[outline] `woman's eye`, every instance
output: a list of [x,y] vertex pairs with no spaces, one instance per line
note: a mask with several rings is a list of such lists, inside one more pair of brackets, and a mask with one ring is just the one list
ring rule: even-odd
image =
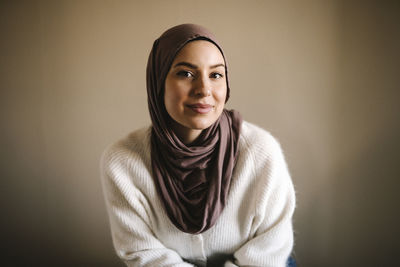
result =
[[188,77],[193,77],[193,74],[191,72],[187,71],[180,71],[176,74],[179,76],[184,77],[190,78]]
[[224,76],[220,73],[212,73],[211,76],[212,78],[217,79],[221,78]]

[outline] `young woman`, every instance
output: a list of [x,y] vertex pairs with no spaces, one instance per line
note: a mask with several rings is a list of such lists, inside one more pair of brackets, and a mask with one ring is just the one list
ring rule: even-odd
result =
[[222,48],[211,33],[200,25],[182,24],[167,30],[154,42],[147,65],[147,83],[148,103],[152,125],[134,132],[108,148],[102,157],[102,181],[109,214],[114,245],[119,257],[129,266],[285,266],[293,245],[292,217],[295,206],[295,196],[292,182],[279,144],[268,132],[243,120],[238,112],[223,109],[229,97],[229,88],[227,67]]

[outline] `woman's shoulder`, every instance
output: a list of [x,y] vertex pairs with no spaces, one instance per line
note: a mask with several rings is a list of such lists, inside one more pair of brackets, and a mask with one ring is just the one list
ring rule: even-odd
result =
[[[150,145],[151,127],[146,127],[134,131],[128,134],[123,138],[111,144],[104,150],[100,163],[100,176],[105,192],[111,197],[122,197],[132,203],[138,198],[143,199],[143,194],[154,196],[154,189],[153,180],[149,178],[151,174]],[[115,190],[119,191],[116,195]]]
[[110,164],[117,161],[119,162],[123,161],[142,160],[146,160],[147,157],[150,157],[150,144],[151,126],[147,126],[136,130],[131,132],[124,137],[111,144],[107,146],[103,153],[102,158],[102,164]]
[[239,158],[238,162],[239,168],[244,174],[243,169],[251,169],[254,176],[249,176],[258,181],[253,183],[256,184],[258,189],[264,193],[273,192],[269,189],[285,185],[290,187],[291,183],[290,175],[283,151],[280,144],[274,136],[268,131],[254,124],[247,122],[242,122],[241,136],[239,148]]
[[281,153],[281,147],[277,139],[268,131],[252,123],[243,120],[241,131],[241,145],[242,149],[248,149],[252,151],[257,154],[270,154]]

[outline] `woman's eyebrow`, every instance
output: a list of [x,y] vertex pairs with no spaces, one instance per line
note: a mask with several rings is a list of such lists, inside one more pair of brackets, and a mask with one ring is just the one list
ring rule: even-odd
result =
[[197,69],[198,67],[199,66],[186,62],[180,62],[176,64],[175,63],[174,67],[183,66],[185,66],[193,69]]
[[[197,65],[187,62],[183,62],[185,61],[181,62],[180,62],[174,65],[174,68],[180,66],[185,66],[193,69],[197,69],[198,67]],[[210,66],[210,69],[216,68],[221,66],[224,67],[225,67],[225,65],[221,63],[217,64]]]
[[209,68],[225,67],[226,66],[222,63],[218,63],[220,64],[213,65]]

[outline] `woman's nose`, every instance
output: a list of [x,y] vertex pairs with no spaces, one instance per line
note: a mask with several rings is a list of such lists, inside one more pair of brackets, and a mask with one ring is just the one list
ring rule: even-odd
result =
[[210,96],[211,94],[211,84],[209,80],[205,77],[199,77],[194,83],[194,85],[193,92],[196,97],[203,97]]

